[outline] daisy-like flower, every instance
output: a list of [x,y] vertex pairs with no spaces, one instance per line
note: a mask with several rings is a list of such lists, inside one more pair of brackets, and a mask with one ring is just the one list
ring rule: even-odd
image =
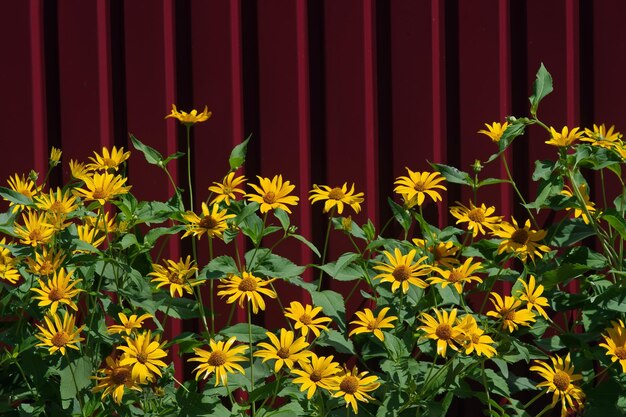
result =
[[485,127],[489,130],[479,130],[478,133],[483,134],[487,136],[495,143],[499,142],[505,130],[508,128],[509,124],[508,122],[501,123],[495,122],[490,125],[485,122]]
[[216,194],[212,201],[212,204],[218,204],[223,201],[226,205],[230,205],[231,201],[237,200],[236,194],[245,195],[245,191],[240,187],[245,184],[246,178],[242,176],[235,177],[235,172],[230,172],[223,180],[221,183],[217,182],[213,182],[214,185],[208,187],[208,190]]
[[285,309],[285,316],[295,321],[295,328],[296,330],[300,329],[303,336],[307,336],[310,330],[316,337],[320,337],[320,330],[327,330],[328,328],[325,324],[329,323],[333,320],[327,317],[316,317],[323,309],[319,306],[314,308],[310,305],[303,306],[299,301],[291,301],[290,306]]
[[124,152],[124,147],[117,149],[114,145],[110,152],[106,147],[102,147],[102,154],[94,153],[94,157],[88,157],[93,162],[89,164],[88,163],[87,168],[94,171],[102,171],[112,173],[118,171],[120,167],[131,155],[130,151]]
[[582,141],[589,142],[594,146],[602,147],[608,149],[612,149],[621,144],[621,140],[623,136],[620,132],[614,131],[615,126],[613,125],[607,130],[605,124],[598,126],[594,124],[592,129],[585,128],[584,132],[584,136],[579,139]]
[[618,361],[621,366],[624,373],[626,373],[626,329],[622,320],[618,320],[618,322],[612,322],[612,328],[606,329],[606,334],[602,334],[602,336],[605,340],[606,343],[600,343],[599,346],[604,348],[607,350],[606,355],[609,356],[612,362],[616,362]]
[[536,281],[534,276],[530,275],[528,283],[520,278],[519,281],[524,287],[524,291],[518,291],[519,299],[527,303],[527,309],[530,310],[534,309],[545,318],[548,319],[547,314],[543,308],[549,306],[548,299],[542,296],[544,289],[544,285],[536,285]]
[[22,216],[24,222],[24,226],[19,225],[15,226],[15,233],[21,238],[20,242],[26,245],[30,245],[34,247],[48,243],[54,234],[55,230],[53,226],[46,221],[45,217],[45,213],[38,213],[29,210],[27,213],[23,213]]
[[519,299],[509,296],[505,296],[504,301],[499,294],[492,292],[491,295],[492,296],[491,300],[496,311],[488,311],[486,314],[499,320],[502,320],[502,328],[507,329],[511,333],[520,326],[525,326],[529,327],[535,320],[535,316],[532,311],[521,307],[521,302]]
[[[35,195],[39,192],[39,187],[36,187],[35,183],[31,180],[23,176],[19,176],[15,173],[13,177],[9,177],[8,182],[10,189],[20,194],[29,199],[33,199]],[[11,207],[12,214],[24,209],[25,207],[24,205],[13,203],[15,202],[10,202],[9,206]]]
[[392,282],[391,290],[394,292],[401,287],[403,293],[407,293],[411,284],[421,288],[425,288],[429,285],[419,277],[427,275],[432,271],[438,269],[425,264],[424,261],[429,258],[425,256],[414,262],[414,258],[416,254],[416,249],[411,250],[407,255],[403,255],[399,249],[395,247],[393,255],[387,251],[383,252],[388,262],[381,262],[373,268],[383,272],[373,277],[376,279],[381,279],[381,282]]
[[541,258],[543,256],[542,252],[547,252],[551,249],[547,246],[539,243],[546,235],[546,231],[542,230],[531,230],[530,220],[526,220],[524,227],[520,227],[514,218],[511,219],[513,223],[503,222],[500,224],[498,229],[491,232],[495,236],[504,239],[499,245],[498,254],[505,252],[512,252],[525,263],[528,257],[534,262],[534,257],[537,256]]
[[337,362],[333,362],[334,357],[331,355],[327,357],[323,356],[319,357],[313,353],[310,358],[310,362],[299,363],[302,369],[295,369],[291,372],[299,376],[293,379],[293,383],[300,384],[300,392],[307,391],[307,399],[311,399],[318,387],[322,389],[331,390],[334,382],[334,377],[342,370]]
[[83,181],[90,175],[91,171],[84,163],[78,162],[74,160],[70,160],[69,166],[72,177],[79,180]]
[[437,172],[414,172],[407,168],[408,176],[399,176],[394,182],[395,186],[394,191],[402,196],[408,207],[412,207],[416,205],[421,206],[424,202],[427,195],[435,202],[442,200],[441,194],[436,190],[440,189],[445,191],[446,187],[440,184],[438,184],[446,179]]
[[118,313],[118,315],[121,325],[111,325],[107,327],[108,333],[114,334],[125,333],[130,336],[132,332],[136,330],[141,329],[144,320],[154,318],[149,314],[144,314],[140,316],[133,314],[128,317],[122,312]]
[[449,312],[442,310],[434,309],[436,319],[427,313],[422,313],[420,320],[424,325],[417,328],[426,333],[426,338],[437,340],[437,354],[446,357],[447,346],[457,351],[458,347],[454,344],[454,340],[458,338],[461,333],[461,329],[457,323],[457,309],[454,309]]
[[241,276],[235,275],[225,279],[222,279],[219,288],[224,288],[216,295],[228,298],[225,303],[230,304],[238,300],[239,307],[243,307],[244,300],[248,301],[252,306],[253,311],[256,315],[259,309],[265,310],[265,302],[262,296],[263,295],[273,298],[277,297],[276,293],[272,290],[265,287],[271,283],[275,279],[264,280],[244,271]]
[[375,318],[373,311],[366,307],[362,312],[358,311],[355,313],[358,318],[358,320],[351,321],[350,324],[354,324],[358,326],[349,333],[349,336],[362,333],[370,332],[374,334],[380,341],[384,341],[384,335],[381,329],[396,327],[390,322],[397,320],[396,316],[385,317],[390,308],[388,307],[384,307]]
[[157,283],[157,288],[168,286],[172,298],[176,297],[177,293],[179,298],[183,296],[183,290],[188,294],[193,294],[192,287],[200,284],[203,282],[193,278],[198,269],[195,263],[188,255],[184,262],[182,258],[177,262],[168,259],[163,261],[164,265],[156,264],[152,264],[153,270],[147,275],[152,277],[151,282]]
[[166,118],[172,117],[178,119],[180,123],[186,126],[191,126],[197,123],[207,121],[211,116],[213,112],[209,112],[207,106],[205,106],[204,111],[201,113],[194,109],[188,113],[184,111],[178,111],[175,105],[172,103],[172,109],[170,114],[165,117]]
[[570,131],[567,126],[562,128],[560,133],[550,126],[551,138],[544,143],[559,147],[566,147],[570,145],[575,141],[582,138],[584,132],[579,132],[579,127],[574,128]]
[[311,200],[311,204],[316,202],[325,200],[323,212],[325,213],[329,212],[332,208],[337,207],[337,214],[342,214],[343,210],[345,204],[351,207],[355,213],[359,213],[361,209],[361,204],[364,200],[364,193],[354,193],[354,183],[348,191],[347,182],[342,185],[344,186],[331,188],[330,186],[324,185],[319,186],[314,184],[313,188],[310,192],[309,200]]
[[368,372],[366,371],[359,373],[356,366],[350,370],[344,369],[343,373],[335,377],[331,384],[331,391],[337,391],[333,393],[333,397],[342,397],[346,402],[346,407],[351,406],[356,415],[358,412],[358,401],[366,403],[375,399],[368,393],[377,389],[380,385],[378,381],[378,377],[374,375],[367,377]]
[[280,331],[280,339],[271,332],[265,332],[272,344],[263,342],[256,346],[263,348],[254,353],[254,356],[262,358],[263,363],[271,359],[275,359],[274,372],[278,373],[281,368],[285,365],[291,370],[295,363],[299,363],[306,362],[312,353],[306,349],[310,344],[306,342],[306,338],[302,336],[296,339],[294,332],[283,328]]
[[441,276],[442,277],[432,277],[427,279],[430,284],[441,284],[442,288],[444,288],[448,285],[453,285],[459,294],[461,294],[463,290],[463,284],[467,282],[475,281],[482,284],[482,280],[479,276],[471,275],[481,268],[481,262],[472,263],[474,258],[467,258],[463,265],[447,270],[436,269]]
[[78,288],[74,288],[76,284],[82,281],[81,279],[74,280],[72,276],[74,271],[66,272],[64,268],[61,268],[57,271],[55,271],[53,277],[45,283],[40,279],[37,280],[41,288],[32,288],[30,289],[40,295],[33,297],[34,300],[39,300],[38,306],[43,307],[49,306],[51,314],[55,314],[59,304],[64,304],[76,311],[79,310],[72,299],[84,290]]
[[168,366],[160,359],[167,356],[167,352],[161,348],[165,344],[160,342],[160,338],[157,334],[152,338],[152,334],[149,330],[136,335],[135,338],[128,337],[124,337],[127,346],[118,346],[118,349],[125,353],[119,363],[122,366],[130,366],[132,378],[143,384],[147,381],[154,381],[154,375],[162,376],[160,368]]
[[6,238],[2,238],[0,241],[0,278],[10,282],[11,284],[15,284],[19,281],[20,276],[19,272],[16,267],[17,261],[13,256],[9,248],[7,247]]
[[[586,209],[591,214],[596,212],[595,203],[590,201],[590,198],[588,193],[586,184],[580,184],[578,188],[580,194],[583,198]],[[577,218],[581,217],[585,223],[585,224],[589,224],[589,219],[585,211],[581,208],[579,208],[577,202],[574,211],[574,217]],[[571,198],[575,198],[574,194],[569,186],[566,185],[564,189],[560,193]],[[571,210],[571,206],[566,208],[567,211]]]
[[59,187],[55,192],[51,190],[49,194],[43,193],[35,198],[35,203],[38,209],[45,211],[48,215],[48,222],[54,226],[56,230],[61,230],[67,227],[71,223],[65,223],[67,216],[78,208],[76,197],[67,192],[63,192]]
[[74,194],[80,197],[87,201],[97,201],[102,205],[120,195],[128,193],[131,187],[125,185],[127,178],[110,173],[107,172],[103,173],[94,173],[92,176],[90,175],[83,178],[85,188],[74,188]]
[[460,263],[455,256],[459,249],[452,241],[442,242],[437,242],[432,245],[428,246],[424,239],[415,238],[411,240],[415,245],[427,251],[433,255],[434,259],[433,266],[442,266],[448,268],[453,268]]
[[94,393],[102,391],[101,400],[104,400],[109,394],[117,404],[121,403],[126,388],[127,389],[142,391],[137,382],[132,376],[132,371],[130,366],[124,366],[120,365],[120,358],[109,356],[105,359],[106,366],[98,370],[98,374],[103,376],[96,376],[91,378],[97,381],[95,386],[92,390]]
[[558,356],[551,357],[552,366],[544,361],[535,361],[536,365],[529,369],[536,372],[546,380],[536,385],[539,387],[547,387],[547,393],[554,392],[551,406],[555,406],[558,401],[561,400],[561,417],[568,416],[568,407],[577,409],[583,406],[584,394],[581,388],[573,384],[573,383],[582,379],[581,374],[574,374],[574,368],[571,363],[570,354],[564,359]]
[[29,267],[28,271],[31,273],[42,276],[47,276],[51,275],[60,268],[66,256],[60,251],[49,250],[48,248],[44,246],[41,255],[39,252],[35,252],[34,260],[31,256],[26,258],[26,263]]
[[211,373],[215,372],[215,386],[220,384],[227,386],[227,381],[228,373],[240,372],[241,374],[245,374],[244,368],[237,362],[249,361],[249,358],[242,356],[248,349],[248,345],[240,345],[232,347],[236,340],[235,335],[225,342],[223,341],[215,342],[213,339],[209,340],[209,351],[198,348],[192,348],[197,356],[189,359],[188,362],[197,362],[201,363],[193,370],[196,372],[196,379],[208,377]]
[[[106,235],[96,228],[95,228],[87,223],[86,224],[77,226],[78,239],[96,248],[100,247],[104,242],[106,238]],[[77,253],[84,252],[81,250],[76,250]]]
[[222,238],[224,232],[227,228],[227,220],[235,217],[235,214],[227,214],[226,210],[220,210],[219,204],[214,204],[210,211],[207,204],[203,202],[202,205],[202,218],[190,210],[183,214],[183,219],[187,224],[187,229],[183,237],[194,236],[200,239],[205,232],[209,238]]
[[62,155],[62,151],[59,149],[53,146],[51,149],[49,159],[50,166],[53,167],[59,164]]
[[456,224],[467,223],[467,229],[472,232],[473,237],[477,237],[479,233],[485,236],[486,232],[485,229],[492,231],[502,222],[502,216],[492,216],[496,209],[493,206],[487,207],[484,203],[479,206],[475,206],[470,200],[470,206],[469,208],[458,202],[457,201],[458,206],[454,206],[450,208],[450,213],[457,219]]
[[85,339],[79,336],[85,326],[84,325],[77,329],[75,327],[75,316],[65,311],[62,322],[58,314],[46,315],[44,318],[45,326],[36,325],[40,332],[34,335],[42,342],[35,346],[41,346],[48,347],[50,355],[59,350],[63,356],[68,348],[79,350],[77,345]]
[[265,213],[276,208],[280,208],[288,213],[292,213],[286,204],[293,205],[297,205],[299,198],[295,196],[288,195],[294,190],[295,186],[288,181],[283,182],[282,175],[277,175],[271,179],[257,176],[260,185],[250,184],[257,194],[247,194],[244,196],[251,201],[259,203],[261,213]]
[[495,343],[491,337],[485,334],[483,330],[479,328],[475,319],[472,315],[465,315],[458,325],[461,330],[461,333],[456,340],[462,349],[465,349],[465,354],[470,354],[475,351],[478,356],[483,355],[488,358],[490,358],[496,355],[496,349],[491,345]]

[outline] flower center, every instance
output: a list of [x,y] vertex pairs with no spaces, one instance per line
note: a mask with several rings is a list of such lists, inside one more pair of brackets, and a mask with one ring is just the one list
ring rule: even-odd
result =
[[288,358],[290,355],[289,349],[284,347],[282,347],[276,351],[278,352],[276,353],[279,358],[284,359]]
[[622,360],[626,359],[626,348],[621,346],[615,348],[615,356],[616,356],[621,360]]
[[49,275],[53,273],[54,271],[54,265],[49,261],[46,260],[41,263],[41,265],[39,269],[39,273],[42,275]]
[[270,191],[263,196],[263,201],[268,204],[274,204],[276,201],[277,200],[276,195],[274,192]]
[[341,188],[335,187],[330,191],[328,195],[329,199],[337,200],[341,200],[345,197],[345,193],[343,192]]
[[569,375],[565,372],[561,371],[557,371],[554,375],[553,379],[553,383],[558,390],[562,392],[566,391],[570,384],[570,379]]
[[429,249],[429,251],[434,255],[435,261],[437,261],[445,257],[446,253],[446,251],[445,247],[436,246]]
[[208,364],[212,366],[220,366],[224,365],[227,361],[227,357],[225,353],[220,351],[215,351],[213,352],[212,352],[208,360]]
[[199,227],[210,230],[210,229],[214,229],[219,223],[216,219],[211,216],[205,216],[200,220],[199,225]]
[[107,195],[106,191],[101,188],[96,188],[92,193],[94,199],[98,200],[99,199],[104,199],[108,196]]
[[312,324],[312,320],[310,316],[306,314],[303,314],[299,319],[300,322],[305,325],[309,325]]
[[359,385],[359,379],[354,376],[351,375],[344,377],[341,383],[340,384],[340,390],[343,391],[348,394],[353,394],[358,391]]
[[104,158],[103,161],[103,165],[109,168],[113,168],[117,166],[117,163],[113,160],[109,158]]
[[446,323],[444,323],[438,325],[435,331],[436,336],[440,339],[443,340],[448,340],[451,338],[452,334],[452,329],[450,325]]
[[515,320],[516,314],[515,310],[511,309],[512,310],[504,309],[500,312],[500,313],[504,320],[506,321],[510,321],[514,322]]
[[70,340],[69,336],[66,332],[62,331],[57,333],[51,338],[51,342],[54,346],[59,347],[64,347]]
[[471,336],[471,340],[473,344],[479,344],[480,342],[480,335],[477,333],[472,333]]
[[529,236],[528,232],[524,229],[518,229],[514,232],[513,232],[510,239],[514,242],[520,244],[520,245],[524,245],[528,242]]
[[54,302],[59,300],[65,297],[65,293],[62,289],[53,288],[49,290],[48,296],[49,300]]
[[141,352],[138,352],[136,356],[138,362],[142,364],[144,364],[148,361],[148,357],[145,353]]
[[238,286],[239,291],[250,292],[255,291],[257,288],[257,282],[253,278],[247,277],[242,279],[242,280]]
[[42,233],[40,229],[34,229],[36,230],[32,230],[29,234],[29,239],[34,242],[36,242],[43,241],[43,237]]
[[419,181],[415,183],[413,189],[419,192],[420,192],[424,191],[425,187],[424,183],[420,181]]
[[448,281],[452,283],[456,283],[463,280],[464,276],[463,273],[459,272],[460,271],[453,270],[452,272],[451,270],[449,277],[448,276]]
[[310,374],[310,379],[311,381],[316,382],[320,381],[322,379],[322,375],[321,371],[315,370]]
[[396,267],[392,274],[392,275],[396,281],[400,281],[402,282],[408,280],[410,277],[410,270],[405,265],[401,265],[397,267]]
[[468,218],[472,221],[477,223],[481,223],[485,221],[485,216],[483,210],[480,208],[475,208],[468,212]]
[[371,331],[372,331],[378,328],[377,323],[374,321],[370,321],[367,325],[367,329]]
[[127,380],[128,380],[131,373],[129,369],[126,367],[117,367],[111,371],[111,375],[110,377],[113,382],[117,385],[125,384]]
[[55,201],[50,205],[49,210],[50,211],[54,213],[64,213],[66,212],[65,207],[62,202],[58,201]]
[[177,284],[181,285],[184,283],[184,279],[181,276],[181,275],[176,272],[170,271],[167,275],[168,280],[173,284]]

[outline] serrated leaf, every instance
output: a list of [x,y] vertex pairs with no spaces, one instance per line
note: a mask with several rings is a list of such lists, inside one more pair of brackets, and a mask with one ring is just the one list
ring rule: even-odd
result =
[[541,100],[551,93],[553,90],[553,83],[552,78],[550,74],[545,67],[542,62],[536,75],[536,79],[533,85],[533,93],[529,99],[531,106],[530,113],[534,116],[537,114],[538,106]]
[[0,187],[0,195],[6,200],[14,204],[28,206],[33,204],[33,200],[28,197],[7,187]]
[[240,166],[244,164],[247,151],[247,147],[248,143],[251,138],[250,134],[244,141],[233,148],[230,155],[229,159],[229,163],[231,170],[237,170]]
[[433,163],[429,162],[429,164],[443,176],[448,182],[472,186],[473,182],[469,174],[460,170],[455,167],[450,166],[442,164]]
[[163,163],[163,156],[155,149],[149,146],[144,144],[131,133],[130,136],[131,141],[134,147],[141,152],[144,156],[147,162],[151,164],[161,166]]
[[351,340],[347,339],[344,335],[333,329],[329,329],[322,332],[319,338],[316,339],[316,345],[332,347],[338,352],[341,353],[353,354],[355,353],[353,344]]
[[[237,341],[243,343],[249,343],[252,339],[252,343],[256,343],[267,338],[266,333],[268,329],[252,324],[250,329],[248,323],[239,323],[224,329],[219,333],[228,338],[235,336]],[[251,339],[249,333],[251,331]]]
[[345,301],[343,295],[331,290],[325,290],[320,292],[316,291],[311,293],[312,300],[314,305],[322,307],[322,313],[327,316],[333,318],[341,331],[345,331],[346,327],[345,320]]

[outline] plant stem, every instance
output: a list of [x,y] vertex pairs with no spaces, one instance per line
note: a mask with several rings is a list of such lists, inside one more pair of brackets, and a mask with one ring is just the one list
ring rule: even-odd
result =
[[[517,186],[515,182],[509,169],[508,163],[506,157],[503,152],[502,156],[502,160],[509,180],[521,202],[522,202],[525,207],[527,203]],[[530,209],[526,208],[527,211],[535,227],[540,228]]]
[[[332,222],[332,217],[334,213],[334,206],[329,215],[324,244],[321,262],[320,260],[320,265],[324,265],[326,261],[326,257],[328,248],[329,238]],[[320,269],[319,279],[318,286],[318,291],[321,291],[323,277],[324,273],[323,269]]]
[[[251,309],[249,303],[247,307],[248,319],[248,330],[249,344],[250,354],[249,352],[250,360],[250,387],[249,396],[254,390],[254,374],[253,353],[252,334],[252,330]],[[251,405],[251,416],[254,417],[256,411],[255,404],[252,400]]]

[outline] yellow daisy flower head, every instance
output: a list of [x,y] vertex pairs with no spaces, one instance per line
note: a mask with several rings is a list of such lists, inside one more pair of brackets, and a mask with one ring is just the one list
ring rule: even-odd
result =
[[262,363],[272,359],[276,360],[274,367],[274,372],[278,373],[281,368],[285,365],[291,370],[295,363],[307,362],[309,356],[313,353],[306,349],[309,346],[304,335],[296,339],[293,331],[282,328],[280,331],[280,339],[271,332],[265,332],[272,344],[263,342],[256,345],[261,349],[254,353],[254,356],[263,358]]
[[65,258],[65,256],[62,251],[55,251],[44,246],[41,253],[37,251],[35,252],[34,257],[27,257],[25,261],[28,266],[28,270],[30,273],[42,276],[47,276],[51,275],[60,268]]
[[71,223],[65,221],[70,213],[76,210],[78,207],[75,196],[71,195],[69,191],[64,192],[59,188],[57,188],[56,192],[51,190],[49,193],[43,193],[35,198],[35,203],[37,208],[48,213],[48,222],[54,226],[56,230],[62,230],[69,226]]
[[498,293],[491,292],[491,300],[495,309],[487,312],[487,316],[490,316],[502,321],[502,329],[507,329],[511,333],[520,326],[524,326],[529,327],[535,320],[535,316],[532,311],[521,307],[521,302],[519,299],[509,296],[505,296],[504,301]]
[[326,330],[329,328],[325,325],[333,321],[327,317],[316,317],[323,309],[319,306],[314,308],[310,305],[303,306],[299,301],[291,301],[290,306],[285,309],[285,316],[295,321],[295,325],[294,326],[296,330],[300,329],[303,336],[307,337],[309,330],[317,337],[321,336],[320,330]]
[[8,281],[12,284],[16,284],[18,282],[21,275],[20,274],[16,267],[17,261],[13,256],[9,248],[7,247],[6,238],[2,238],[0,241],[0,279]]
[[374,334],[380,341],[384,341],[384,335],[381,329],[392,328],[396,327],[391,322],[399,319],[395,316],[386,317],[386,315],[390,309],[389,307],[383,307],[376,317],[369,308],[365,308],[362,312],[358,311],[355,313],[359,320],[352,320],[349,324],[354,324],[358,326],[349,333],[349,337],[355,334],[357,334],[369,332]]
[[209,112],[207,106],[205,106],[204,111],[201,113],[194,109],[188,113],[184,111],[179,111],[173,103],[172,105],[172,109],[170,114],[164,118],[170,118],[170,117],[178,119],[180,123],[186,126],[191,126],[197,123],[203,122],[207,120],[212,116],[212,112]]
[[473,281],[480,283],[482,283],[482,278],[472,274],[481,269],[482,263],[480,262],[473,263],[473,258],[470,257],[466,259],[462,265],[448,270],[437,269],[437,271],[442,277],[432,277],[427,279],[430,284],[441,284],[442,288],[444,288],[448,285],[454,286],[460,295],[463,291],[463,287],[464,283],[469,283]]
[[116,223],[116,217],[114,213],[111,217],[109,211],[102,210],[102,207],[99,207],[96,212],[94,216],[91,215],[83,217],[84,223],[89,226],[96,229],[100,232],[105,233],[113,233],[118,231],[118,227]]
[[[78,225],[77,228],[78,239],[94,247],[95,248],[99,248],[104,242],[106,238],[106,235],[88,224]],[[75,250],[74,253],[80,253],[87,252],[82,250]]]
[[579,132],[579,127],[574,128],[570,131],[567,126],[564,126],[560,133],[552,127],[550,127],[551,137],[548,141],[544,143],[559,147],[566,147],[571,145],[575,141],[582,138],[584,132]]
[[318,387],[329,391],[332,390],[335,375],[341,372],[341,368],[337,362],[333,362],[334,357],[331,355],[327,357],[323,356],[319,357],[313,353],[310,358],[310,362],[306,362],[300,363],[301,369],[295,369],[291,372],[298,376],[292,380],[294,384],[299,384],[301,392],[307,391],[307,399],[311,399]]
[[45,284],[41,279],[37,279],[40,288],[32,288],[30,289],[40,295],[32,297],[35,300],[39,300],[38,306],[43,307],[50,306],[50,311],[53,315],[60,304],[64,304],[76,311],[79,310],[72,299],[84,290],[78,288],[74,288],[76,284],[82,281],[81,279],[72,279],[73,271],[66,272],[64,268],[60,268],[58,271],[54,271],[53,276]]
[[346,407],[351,406],[355,414],[358,414],[358,401],[366,403],[375,399],[369,393],[377,389],[380,385],[378,381],[378,377],[374,375],[366,376],[370,372],[365,371],[359,373],[356,366],[349,370],[344,368],[343,372],[334,378],[331,384],[331,390],[334,391],[333,397],[342,397],[346,403]]
[[536,365],[531,367],[530,370],[538,373],[545,381],[539,383],[536,387],[547,388],[547,393],[554,392],[551,406],[555,406],[557,402],[561,401],[561,417],[568,416],[568,408],[578,409],[583,407],[584,397],[584,391],[573,383],[582,379],[582,375],[578,374],[574,374],[574,366],[571,364],[570,353],[564,359],[558,356],[551,357],[552,366],[544,361],[535,360]]
[[183,297],[183,290],[188,294],[193,294],[192,286],[200,285],[203,281],[193,278],[198,269],[194,261],[189,255],[183,262],[182,256],[178,262],[168,259],[163,261],[163,265],[157,264],[152,264],[153,271],[147,275],[153,277],[150,282],[157,283],[156,289],[169,285],[170,294],[172,298],[179,297]]
[[62,154],[61,150],[53,146],[51,148],[49,159],[50,166],[53,167],[59,164],[61,159]]
[[188,211],[182,215],[187,229],[183,237],[194,236],[200,239],[205,232],[210,239],[216,237],[221,239],[225,230],[228,228],[227,220],[235,217],[235,214],[227,214],[226,210],[220,210],[219,204],[213,204],[212,208],[210,211],[207,204],[203,202],[202,205],[202,217],[199,216],[192,211]]
[[244,185],[246,181],[246,176],[241,176],[235,177],[235,172],[231,172],[220,182],[213,182],[214,185],[208,187],[208,190],[216,194],[210,203],[214,204],[218,204],[223,201],[226,205],[230,205],[231,201],[235,201],[237,198],[237,194],[245,195],[244,189],[239,187]]
[[286,205],[297,205],[300,197],[288,195],[296,188],[288,181],[283,182],[282,175],[278,175],[270,179],[257,176],[260,185],[250,184],[257,194],[247,194],[244,196],[251,201],[259,203],[261,213],[265,213],[276,208],[280,208],[288,213],[292,212]]
[[123,398],[124,393],[126,389],[141,391],[138,381],[132,377],[132,368],[128,365],[124,366],[120,365],[120,357],[107,356],[105,361],[107,365],[97,371],[98,375],[91,378],[96,380],[96,385],[92,390],[94,393],[102,391],[101,400],[104,400],[107,396],[111,395],[116,404],[120,404]]
[[93,175],[85,176],[83,179],[85,188],[74,188],[74,194],[80,197],[87,201],[97,201],[102,205],[116,198],[117,196],[128,193],[131,187],[125,185],[127,178],[106,172],[104,173],[94,173]]
[[434,259],[433,266],[442,266],[448,268],[452,268],[456,266],[460,263],[456,256],[459,249],[452,241],[443,242],[439,242],[429,245],[427,243],[424,239],[415,238],[411,241],[418,247],[426,250],[433,255]]
[[325,213],[329,212],[332,208],[336,207],[338,215],[343,213],[344,204],[349,206],[357,213],[359,213],[361,209],[361,204],[364,200],[364,193],[354,193],[354,183],[348,191],[347,182],[342,185],[344,186],[331,188],[330,186],[324,185],[319,186],[314,184],[313,188],[310,192],[309,200],[311,200],[311,204],[316,202],[325,200],[323,212]]
[[614,131],[615,127],[613,124],[607,131],[605,124],[599,125],[594,124],[592,129],[584,128],[584,136],[579,139],[582,141],[591,143],[591,145],[601,147],[608,149],[612,149],[621,144],[621,140],[623,136],[620,132]]
[[124,337],[126,344],[117,348],[125,353],[119,363],[122,366],[130,366],[132,378],[136,380],[140,383],[151,382],[155,379],[154,375],[162,376],[161,369],[167,366],[161,359],[168,355],[162,348],[165,343],[161,343],[159,335],[154,335],[154,339],[150,330],[140,333],[136,334],[134,338],[130,337]]
[[438,172],[414,172],[407,168],[408,176],[401,176],[396,179],[394,184],[398,185],[393,190],[402,196],[405,202],[408,207],[421,206],[424,202],[427,195],[435,202],[442,201],[441,194],[436,190],[440,189],[445,191],[446,187],[440,184],[438,184],[446,179]]
[[79,180],[84,181],[87,176],[88,178],[93,171],[85,164],[74,160],[70,160],[69,166],[72,177]]
[[399,249],[395,248],[393,254],[387,251],[383,252],[384,256],[387,258],[387,262],[381,262],[373,268],[382,272],[375,276],[374,279],[379,279],[383,282],[392,282],[391,290],[394,292],[400,288],[405,295],[408,291],[411,284],[421,288],[428,288],[428,284],[419,277],[427,275],[436,268],[429,266],[423,262],[428,258],[425,256],[414,262],[414,258],[417,251],[414,249],[404,256]]
[[548,299],[542,296],[544,289],[544,285],[537,285],[534,275],[529,275],[528,283],[521,278],[517,280],[523,285],[524,291],[518,290],[519,300],[527,302],[527,309],[530,310],[534,309],[547,320],[548,316],[543,307],[549,307]]
[[495,122],[490,125],[485,123],[486,130],[479,130],[478,133],[483,134],[487,136],[495,143],[499,142],[505,130],[508,128],[509,124],[508,122],[501,123]]
[[249,361],[249,358],[243,356],[248,349],[248,345],[243,345],[233,346],[236,340],[235,335],[225,342],[221,341],[216,342],[212,339],[209,340],[209,351],[198,348],[192,348],[197,356],[189,359],[188,362],[197,362],[201,363],[193,370],[196,372],[196,379],[208,377],[211,373],[215,373],[215,386],[222,385],[227,386],[227,378],[229,373],[239,372],[245,374],[244,368],[237,362]]
[[420,320],[424,325],[417,328],[427,333],[424,337],[437,340],[437,354],[446,357],[447,346],[457,351],[458,349],[454,342],[458,338],[461,333],[461,329],[456,320],[457,314],[457,308],[448,312],[444,310],[434,309],[436,318],[426,313],[422,313]]
[[[580,184],[578,188],[579,192],[583,199],[587,210],[592,215],[596,210],[595,203],[590,201],[590,198],[587,189],[587,184]],[[574,210],[574,217],[577,218],[581,217],[585,223],[585,224],[589,224],[589,219],[585,211],[581,208],[579,208],[577,201]],[[574,194],[569,186],[566,185],[564,189],[561,192],[561,194],[574,199]],[[567,211],[571,210],[571,206],[566,208]]]
[[[8,182],[7,180],[10,189],[28,198],[33,199],[37,195],[40,190],[31,179],[25,177],[24,175],[20,176],[15,173],[13,177],[9,177]],[[12,213],[16,213],[20,210],[22,210],[26,207],[24,205],[13,203],[15,202],[10,202],[9,205],[11,209]]]
[[531,230],[530,220],[526,220],[524,226],[520,227],[514,218],[511,218],[513,224],[506,222],[502,222],[497,230],[495,230],[491,233],[495,236],[503,239],[499,246],[498,254],[505,252],[512,252],[524,262],[529,258],[534,262],[534,256],[543,257],[542,252],[549,252],[551,248],[538,242],[548,234],[543,230]]
[[36,325],[40,332],[34,335],[42,342],[35,346],[48,347],[50,355],[59,350],[63,356],[68,348],[79,350],[77,345],[85,339],[79,336],[85,326],[84,325],[77,329],[75,326],[75,316],[65,311],[62,322],[57,312],[52,314],[44,316],[45,326]]
[[142,329],[143,321],[154,318],[149,314],[144,314],[140,316],[133,314],[127,316],[122,311],[117,315],[122,325],[111,325],[107,327],[108,333],[114,334],[125,333],[130,336],[135,330]]
[[606,355],[609,356],[612,362],[619,362],[622,368],[622,372],[626,374],[626,329],[622,320],[618,320],[617,322],[612,322],[612,327],[605,330],[607,334],[601,334],[605,341],[605,343],[600,343],[599,346],[604,348],[607,350]]
[[102,154],[94,153],[94,157],[88,157],[93,162],[89,164],[88,163],[87,168],[94,171],[106,172],[113,173],[119,170],[120,166],[130,157],[131,153],[129,150],[125,152],[123,146],[117,149],[114,145],[110,152],[106,147],[102,147]]
[[493,206],[487,207],[484,203],[479,206],[475,206],[470,200],[470,206],[469,208],[458,202],[457,201],[458,206],[454,206],[450,208],[450,213],[457,219],[456,224],[467,223],[467,229],[472,232],[473,237],[477,237],[480,232],[481,236],[486,234],[485,229],[492,231],[502,222],[502,216],[492,216],[496,209]]
[[40,213],[30,210],[26,213],[22,213],[22,218],[25,226],[17,225],[15,227],[15,232],[20,238],[20,242],[26,245],[30,245],[34,247],[41,245],[47,244],[53,236],[55,232],[54,226],[47,222],[45,213]]
[[480,356],[484,356],[488,358],[494,357],[497,353],[495,348],[491,345],[495,343],[491,337],[485,334],[483,330],[479,328],[475,318],[471,315],[465,315],[458,325],[461,330],[461,333],[456,340],[460,347],[465,350],[465,354],[470,354],[473,352]]
[[226,303],[231,304],[238,300],[239,307],[243,307],[243,302],[248,301],[252,306],[253,312],[256,314],[259,310],[265,310],[265,302],[262,295],[272,298],[278,297],[273,290],[266,288],[275,279],[264,280],[245,271],[240,275],[232,275],[231,277],[221,280],[222,284],[217,287],[223,289],[217,293],[218,296],[227,297]]

